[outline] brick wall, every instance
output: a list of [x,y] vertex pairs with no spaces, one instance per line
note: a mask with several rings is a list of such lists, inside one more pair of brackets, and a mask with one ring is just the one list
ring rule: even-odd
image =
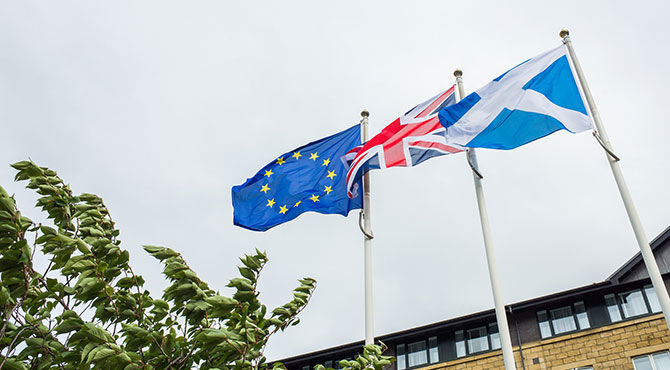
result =
[[[526,370],[547,369],[563,370],[590,365],[597,369],[633,369],[631,358],[636,356],[670,349],[670,332],[661,313],[650,316],[593,329],[582,331],[576,333],[524,344],[522,350]],[[476,356],[472,356],[444,363],[429,366],[422,369],[466,369],[475,370],[498,369],[503,368],[503,361],[501,351],[495,351]],[[522,369],[520,356],[518,347],[514,347],[514,351],[517,369]]]

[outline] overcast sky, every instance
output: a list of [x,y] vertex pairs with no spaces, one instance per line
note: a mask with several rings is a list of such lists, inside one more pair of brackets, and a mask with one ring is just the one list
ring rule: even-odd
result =
[[[358,123],[361,109],[369,109],[372,135],[399,115],[454,83],[453,69],[462,68],[466,92],[476,89],[520,62],[560,44],[559,29],[568,28],[650,240],[670,225],[670,148],[668,51],[665,43],[670,30],[668,2],[591,1],[515,2],[500,6],[498,1],[329,2],[307,1],[212,1],[182,2],[0,1],[0,184],[13,194],[28,217],[41,218],[32,207],[36,197],[13,180],[10,163],[28,158],[56,170],[78,192],[93,192],[105,197],[135,269],[144,275],[155,297],[165,287],[158,263],[144,253],[141,244],[166,245],[182,253],[193,269],[213,287],[227,293],[226,282],[236,274],[237,257],[256,248],[267,251],[271,259],[261,279],[262,299],[271,307],[286,303],[298,277],[309,276],[318,279],[318,288],[299,325],[271,340],[267,356],[276,359],[363,339],[363,242],[355,211],[349,216],[309,214],[261,234],[232,226],[231,187],[242,183],[277,155]],[[478,150],[504,301],[510,303],[601,281],[639,250],[603,152],[591,135],[560,132],[512,151]],[[492,299],[471,173],[462,154],[434,158],[415,168],[372,172],[375,333],[380,335],[492,308]]]

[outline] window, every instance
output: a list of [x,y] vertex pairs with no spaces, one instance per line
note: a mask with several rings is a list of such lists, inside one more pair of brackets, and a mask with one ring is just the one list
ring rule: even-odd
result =
[[586,310],[583,302],[578,302],[571,305],[549,310],[538,311],[537,315],[541,337],[546,338],[564,333],[578,330],[582,330],[590,328],[590,324]]
[[466,351],[464,338],[464,334],[463,330],[458,330],[455,334],[456,347],[457,357],[462,357],[466,355]]
[[566,332],[575,331],[577,327],[576,323],[571,307],[567,306],[556,309],[550,310],[551,324],[554,330],[554,334],[558,334]]
[[501,347],[500,337],[498,329],[497,323],[490,323],[489,326],[489,334],[491,342],[491,348],[495,350],[496,349],[500,349]]
[[402,370],[426,364],[430,361],[430,363],[434,363],[439,362],[438,344],[437,337],[431,337],[427,340],[429,341],[423,340],[407,344],[401,344],[396,346],[396,367],[398,370]]
[[619,293],[618,296],[621,303],[621,307],[623,311],[624,316],[628,318],[629,317],[637,316],[645,314],[649,312],[643,295],[641,290],[635,290],[629,292],[623,293]]
[[469,353],[474,353],[489,350],[489,346],[487,332],[486,327],[480,327],[473,329],[467,330],[467,345]]
[[620,311],[615,297],[614,294],[609,294],[605,296],[605,299],[607,307],[611,322],[616,322],[621,320],[622,319]]
[[435,363],[439,362],[439,354],[438,350],[437,337],[432,337],[430,338],[429,339],[429,355],[430,363]]
[[571,370],[592,370],[594,369],[593,366],[581,366],[579,367],[578,367],[570,369]]
[[629,318],[662,311],[653,287],[650,285],[642,288],[616,294],[609,294],[605,296],[605,299],[611,322],[616,322],[622,320],[622,318]]
[[590,328],[590,324],[586,310],[583,302],[578,302],[573,305],[575,309],[575,315],[579,325],[579,328],[582,330],[589,328]]
[[427,363],[426,341],[420,341],[418,342],[408,344],[408,366],[411,367],[416,366]]
[[496,323],[491,323],[487,325],[466,330],[460,330],[455,332],[456,353],[458,357],[463,357],[467,355],[485,351],[499,349],[500,347],[500,338],[497,325]]
[[642,356],[636,357],[632,359],[634,366],[635,370],[670,370],[670,354],[667,350],[662,352],[659,352]]
[[406,369],[405,346],[406,345],[402,344],[397,346],[396,355],[396,366],[398,370],[402,370]]
[[661,312],[661,307],[654,289],[651,285],[649,286],[644,287],[644,291],[647,297],[647,300],[650,306],[651,312],[655,313],[660,312]]

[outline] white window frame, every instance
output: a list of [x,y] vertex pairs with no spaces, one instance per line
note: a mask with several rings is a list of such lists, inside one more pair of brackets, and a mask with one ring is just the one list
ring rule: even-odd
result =
[[669,357],[670,355],[670,351],[666,350],[662,351],[660,351],[642,355],[633,357],[632,356],[631,361],[633,364],[635,369],[638,370],[635,366],[634,360],[636,359],[643,358],[648,358],[653,370],[659,370],[656,366],[656,364],[653,358],[653,356],[661,353],[668,353]]

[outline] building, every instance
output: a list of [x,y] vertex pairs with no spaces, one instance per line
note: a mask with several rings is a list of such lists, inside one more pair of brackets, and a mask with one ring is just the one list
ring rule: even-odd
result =
[[[670,333],[639,252],[604,281],[506,306],[517,369],[583,369],[603,369],[670,370]],[[495,369],[504,368],[499,336],[493,309],[477,313],[377,337],[389,347],[386,354],[397,358],[391,368],[395,370],[414,369]],[[353,358],[361,351],[362,341],[280,360],[291,370],[308,370],[318,363],[337,368],[339,360]],[[652,241],[651,246],[667,287],[670,289],[670,226]]]

